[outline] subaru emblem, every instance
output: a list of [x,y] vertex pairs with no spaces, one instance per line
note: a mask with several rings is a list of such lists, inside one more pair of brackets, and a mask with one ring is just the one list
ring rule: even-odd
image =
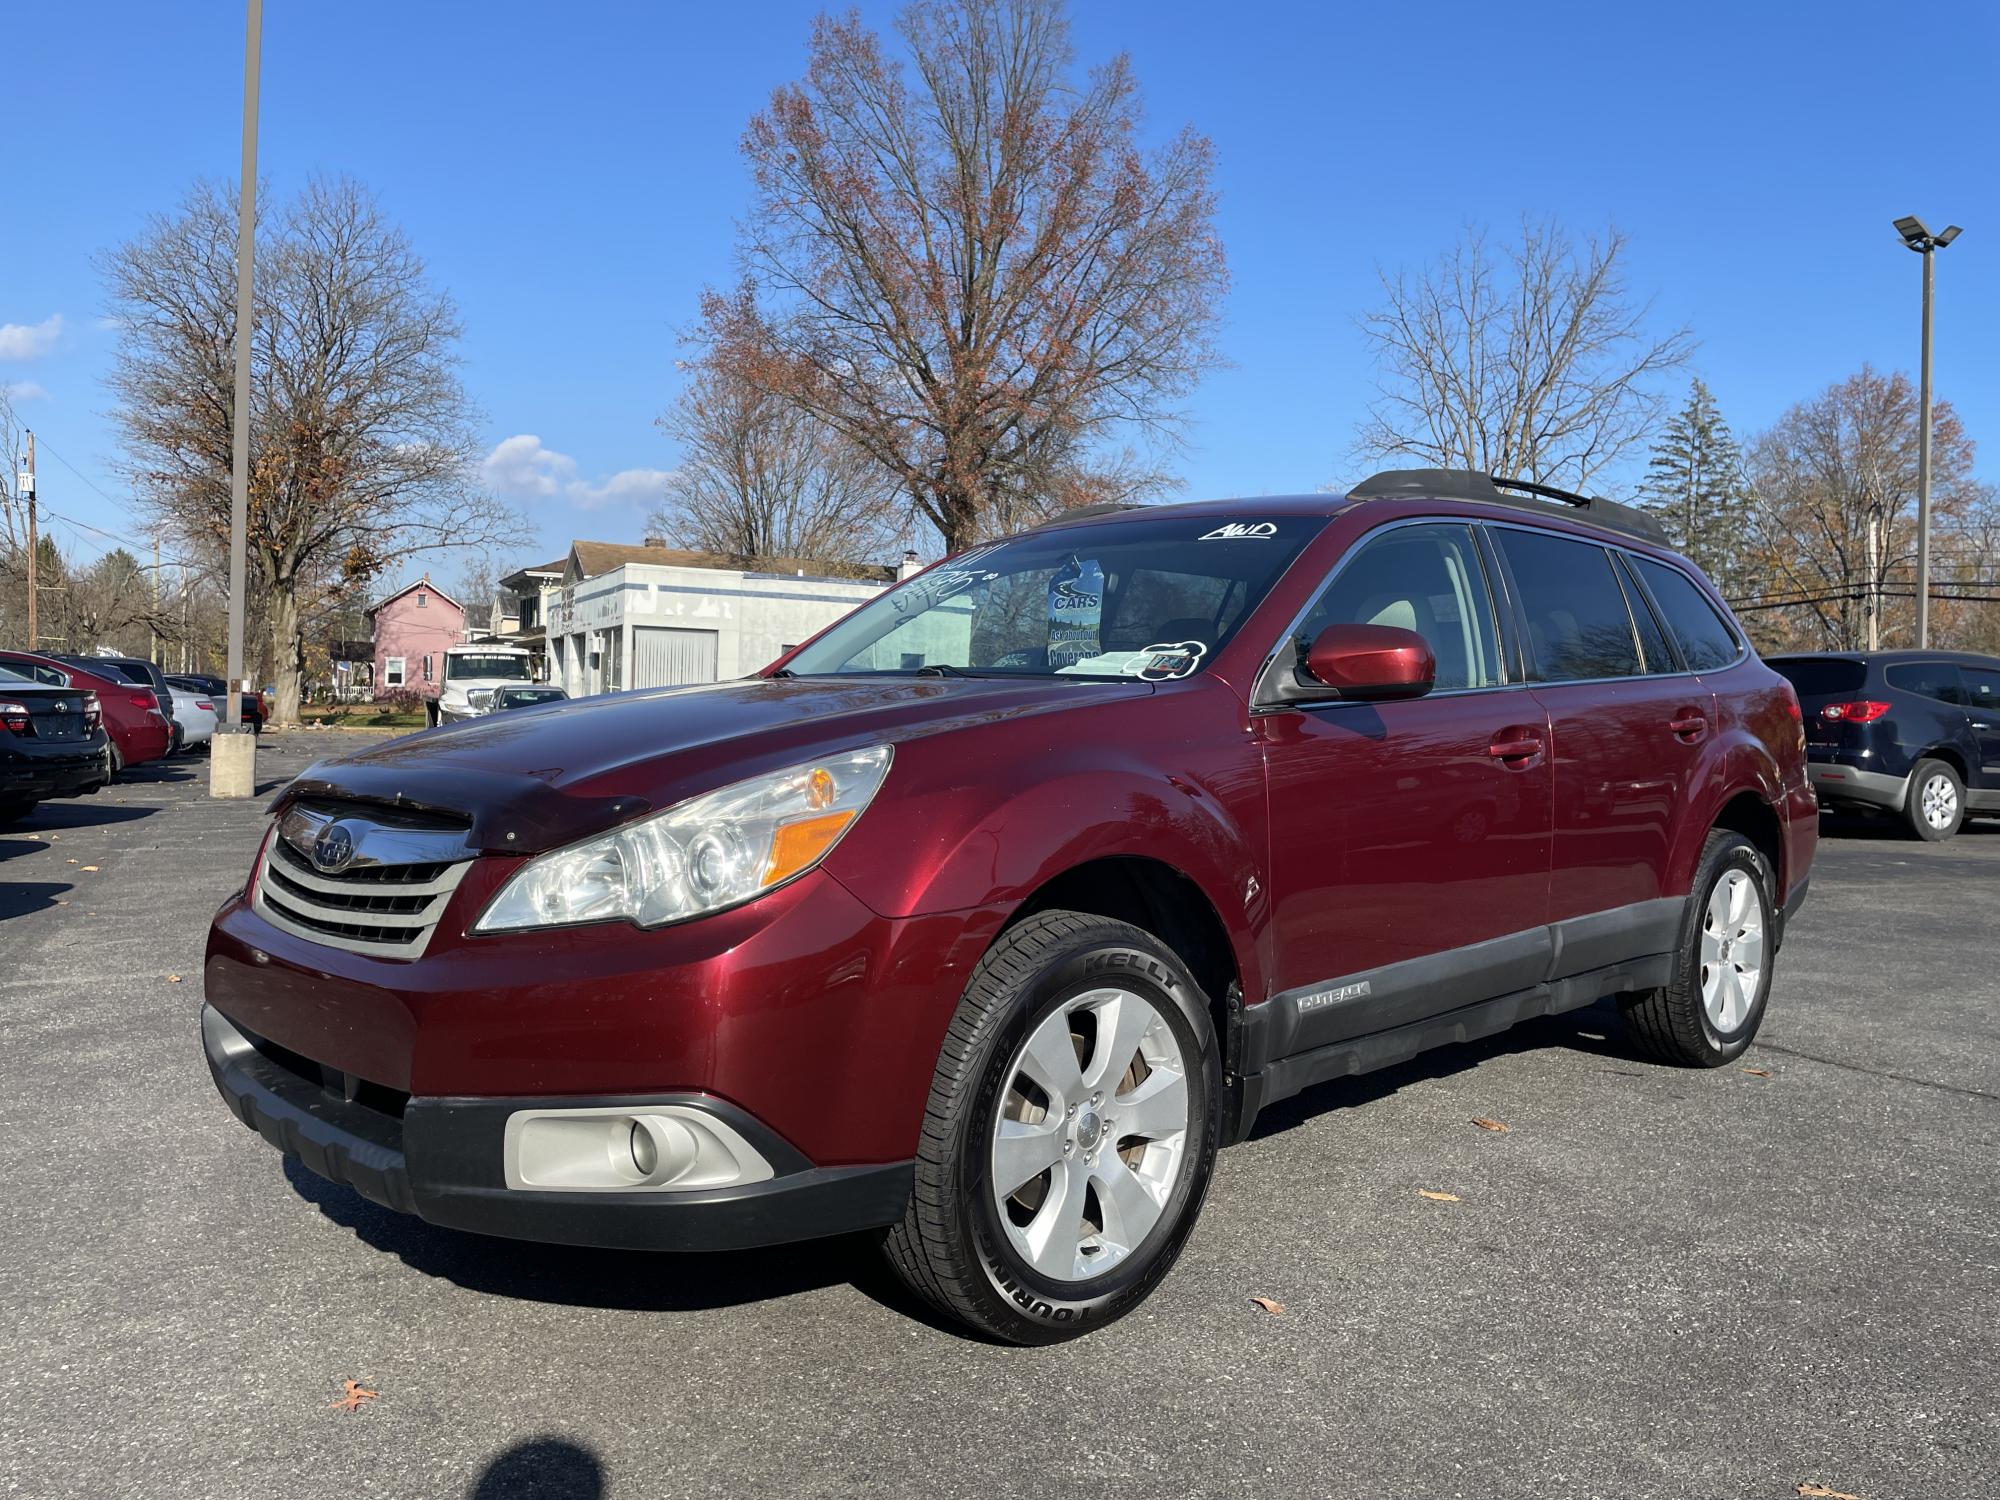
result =
[[353,834],[344,823],[335,822],[326,826],[317,836],[311,850],[311,860],[315,868],[325,874],[336,874],[345,869],[353,861],[356,852]]

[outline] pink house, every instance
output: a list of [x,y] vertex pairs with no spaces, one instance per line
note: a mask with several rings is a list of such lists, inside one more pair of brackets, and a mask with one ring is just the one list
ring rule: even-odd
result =
[[436,698],[441,688],[445,649],[464,640],[464,609],[424,577],[381,600],[366,612],[373,625],[373,658],[375,693],[378,698],[402,688],[412,688],[426,698]]

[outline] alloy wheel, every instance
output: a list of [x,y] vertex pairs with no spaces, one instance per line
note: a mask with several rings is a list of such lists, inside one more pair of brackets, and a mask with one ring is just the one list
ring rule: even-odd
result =
[[990,1144],[991,1190],[1000,1223],[1017,1253],[1040,1274],[1056,1282],[1081,1283],[1101,1276],[1136,1250],[1158,1222],[1186,1167],[1191,1103],[1185,1055],[1176,1033],[1155,1003],[1125,988],[1099,988],[1072,997],[1038,1024],[1009,1063]]
[[1700,941],[1700,981],[1703,1006],[1718,1034],[1727,1035],[1743,1025],[1757,994],[1765,959],[1764,913],[1751,875],[1740,869],[1730,869],[1714,884],[1706,906]]
[[1920,792],[1920,808],[1923,817],[1932,828],[1943,830],[1951,826],[1957,814],[1958,799],[1956,790],[1949,776],[1939,773],[1927,779]]

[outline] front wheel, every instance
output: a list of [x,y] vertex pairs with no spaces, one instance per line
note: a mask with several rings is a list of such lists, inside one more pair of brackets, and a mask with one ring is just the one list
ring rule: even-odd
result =
[[1908,823],[1915,836],[1924,841],[1944,841],[1957,833],[1964,819],[1964,793],[1962,781],[1951,766],[1941,761],[1927,759],[1919,762],[1912,771],[1905,810]]
[[1199,1213],[1219,1143],[1221,1067],[1206,998],[1180,960],[1152,936],[1123,922],[1052,910],[1032,917],[1004,935],[977,968],[954,1017],[936,1069],[917,1157],[913,1201],[885,1244],[891,1265],[906,1284],[940,1311],[1000,1340],[1020,1344],[1056,1343],[1111,1322],[1142,1302],[1171,1268]]
[[1677,975],[1669,985],[1623,998],[1622,1004],[1629,1031],[1642,1050],[1662,1061],[1688,1066],[1720,1067],[1744,1053],[1761,1024],[1772,981],[1776,920],[1771,869],[1758,849],[1740,834],[1717,828],[1707,838],[1684,919]]

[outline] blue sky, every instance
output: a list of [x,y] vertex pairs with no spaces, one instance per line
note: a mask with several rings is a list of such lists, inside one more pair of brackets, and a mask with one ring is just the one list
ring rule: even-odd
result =
[[[1702,340],[1695,364],[1741,434],[1867,362],[1915,371],[1919,269],[1888,226],[1904,212],[1967,227],[1941,259],[1936,380],[1982,446],[1980,471],[2000,477],[2000,139],[1989,101],[2000,62],[2000,7],[1976,3],[1621,6],[1238,4],[1079,0],[1073,10],[1080,63],[1131,52],[1157,133],[1189,121],[1216,141],[1222,230],[1235,278],[1220,342],[1232,364],[1193,399],[1189,448],[1178,463],[1189,496],[1300,490],[1361,476],[1348,451],[1372,381],[1353,317],[1376,297],[1375,265],[1427,260],[1472,222],[1507,231],[1525,211],[1590,231],[1613,221],[1631,236],[1631,282]],[[630,541],[675,449],[652,423],[677,390],[678,338],[703,284],[731,280],[732,223],[748,201],[737,139],[773,86],[800,74],[813,4],[267,3],[261,169],[284,192],[315,171],[347,171],[373,187],[458,302],[466,328],[463,352],[496,487],[527,507],[540,538],[515,563],[557,555],[573,535]],[[43,443],[41,493],[48,507],[118,538],[133,535],[102,383],[114,344],[90,257],[173,204],[196,176],[233,177],[238,153],[242,5],[105,2],[16,6],[0,39],[8,81],[0,162],[0,378]],[[59,522],[56,534],[87,557],[114,541]],[[885,24],[894,7],[869,2],[863,16]]]

